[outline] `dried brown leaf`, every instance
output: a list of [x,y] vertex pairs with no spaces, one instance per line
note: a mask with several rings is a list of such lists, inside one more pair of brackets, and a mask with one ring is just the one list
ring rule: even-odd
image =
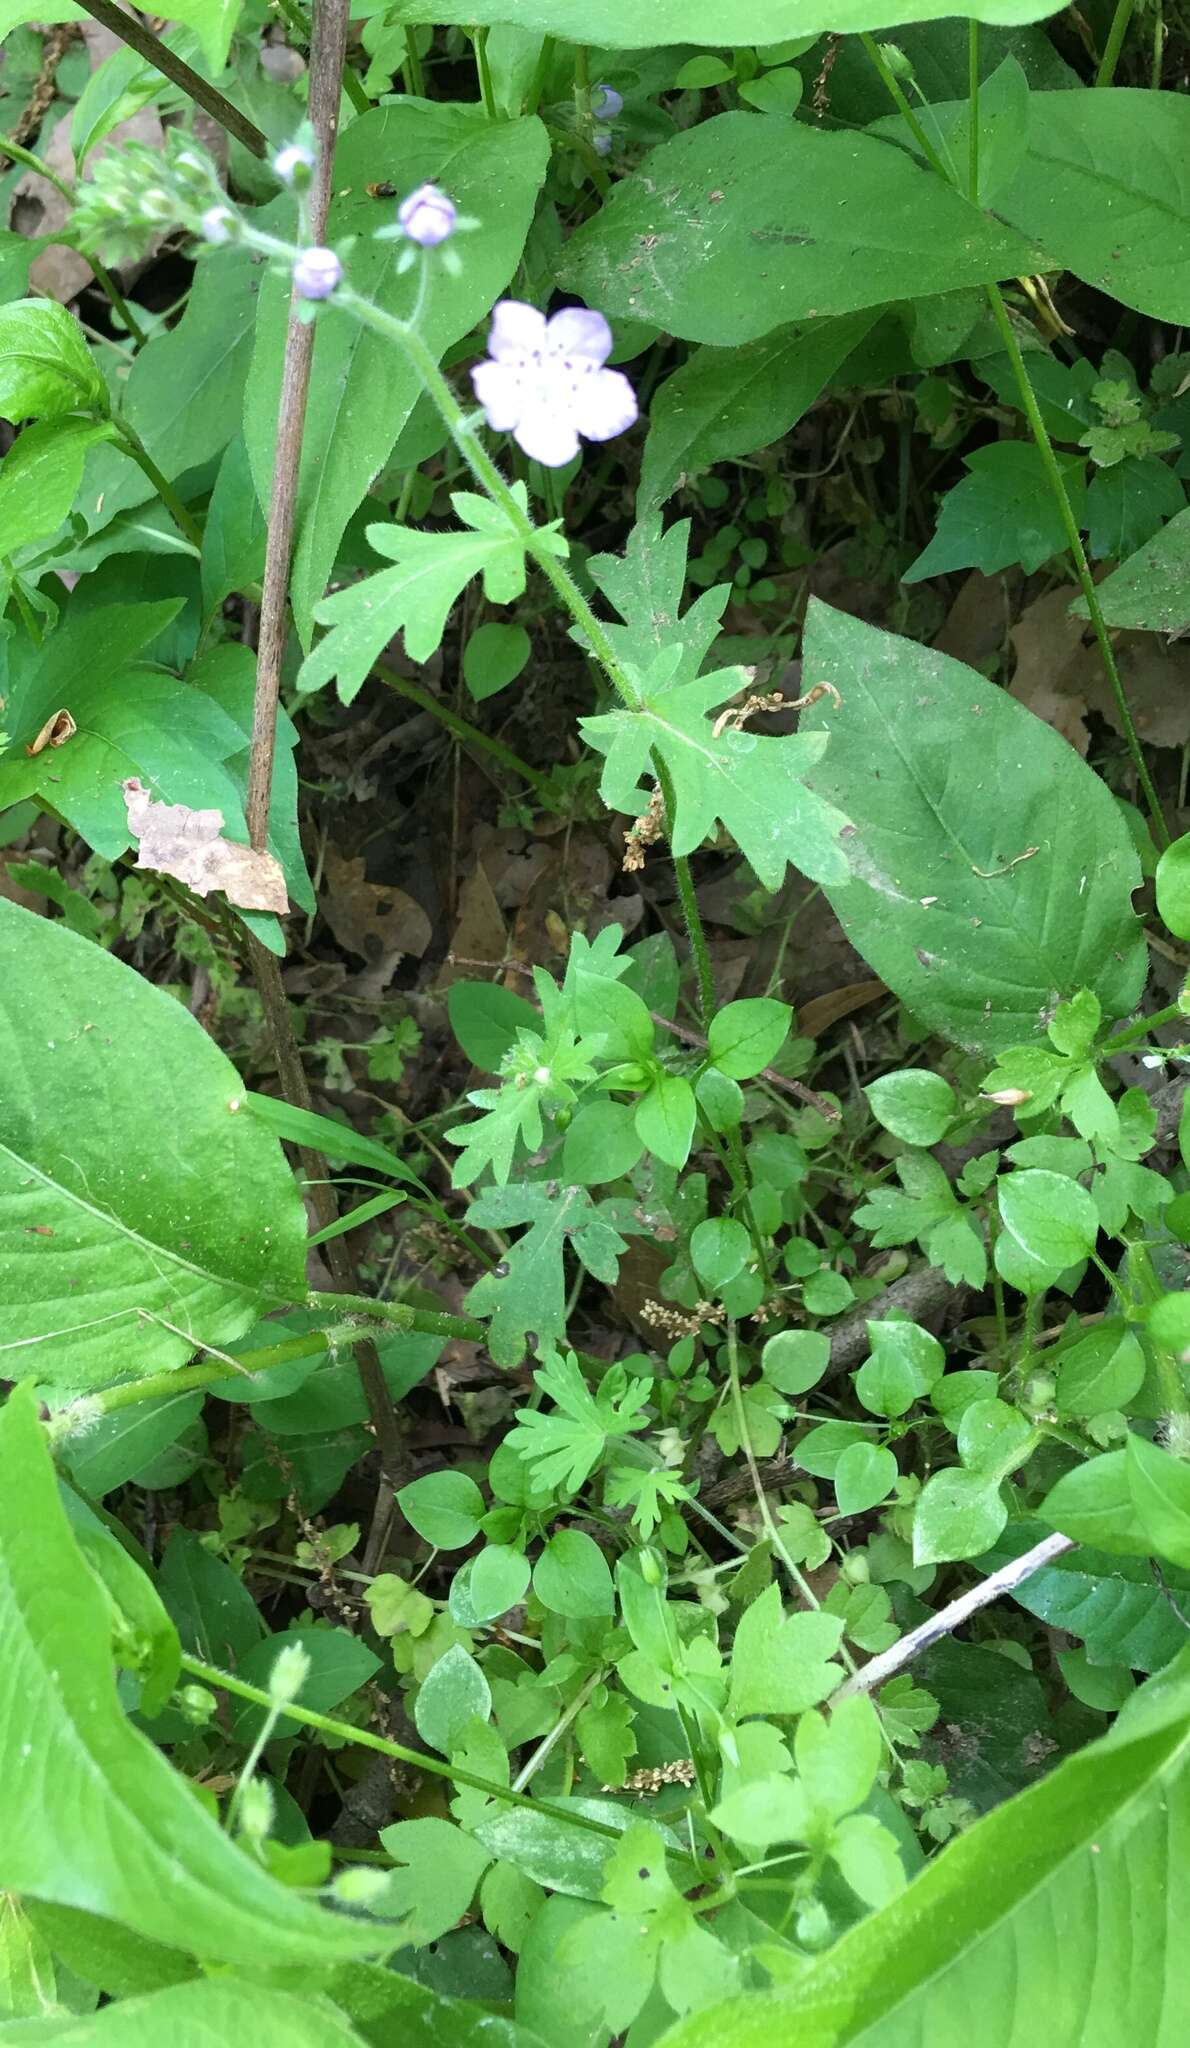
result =
[[[1095,712],[1117,732],[1121,731],[1116,703],[1106,678],[1091,626],[1070,616],[1071,590],[1062,588],[1046,594],[1027,608],[1010,634],[1017,661],[1010,692],[1061,733],[1085,756],[1089,741],[1086,714]],[[1122,681],[1141,740],[1151,745],[1180,748],[1190,737],[1190,644],[1167,644],[1152,633],[1119,632],[1111,637]]]
[[224,814],[216,809],[201,811],[155,801],[141,782],[132,777],[122,784],[130,834],[139,842],[137,868],[171,875],[203,898],[215,889],[224,892],[229,902],[241,908],[285,914],[289,907],[281,864],[271,855],[220,837]]

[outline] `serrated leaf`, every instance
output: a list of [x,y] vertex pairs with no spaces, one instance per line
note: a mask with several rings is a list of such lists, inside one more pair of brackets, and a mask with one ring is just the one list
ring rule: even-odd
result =
[[751,1604],[740,1618],[733,1647],[730,1704],[732,1712],[740,1716],[752,1714],[796,1715],[825,1698],[842,1678],[841,1666],[829,1662],[842,1637],[842,1621],[822,1611],[784,1615],[779,1590],[774,1582]]
[[629,534],[623,555],[593,555],[587,566],[592,579],[627,623],[609,623],[604,627],[618,660],[633,669],[648,670],[659,656],[680,648],[674,681],[696,677],[720,630],[720,619],[731,590],[726,584],[703,592],[682,614],[690,520],[674,522],[663,533],[660,513],[638,520]]
[[825,887],[846,934],[872,967],[928,1027],[973,1050],[991,1052],[1038,1038],[1056,1001],[1090,987],[1109,1017],[1126,1015],[1139,995],[1147,965],[1130,894],[1140,881],[1139,860],[1112,794],[1058,734],[1000,689],[962,664],[811,601],[806,627],[805,674],[838,687],[842,704],[813,706],[803,718],[829,732],[830,741],[813,786],[857,821],[845,842],[853,879]]
[[[337,677],[341,701],[351,703],[386,646],[403,632],[407,655],[422,663],[439,647],[450,611],[471,579],[482,575],[484,593],[491,602],[510,603],[523,593],[525,582],[524,538],[512,527],[501,508],[469,491],[452,494],[452,507],[468,530],[452,533],[373,524],[366,531],[370,545],[395,565],[314,604],[313,618],[330,629],[306,658],[298,677],[298,689],[309,693]],[[512,487],[522,510],[528,510],[526,489],[520,482]],[[551,529],[545,529],[555,553],[565,553],[565,545]]]
[[[1038,451],[1032,442],[1001,440],[963,456],[970,474],[949,490],[939,502],[937,530],[931,542],[903,574],[902,581],[912,583],[959,568],[975,567],[988,576],[1017,563],[1030,575],[1066,548],[1066,534]],[[1082,525],[1085,499],[1084,464],[1080,458],[1060,453],[1057,457],[1078,523]]]
[[728,727],[715,736],[709,715],[747,686],[743,670],[726,670],[702,679],[673,680],[673,662],[663,655],[643,682],[639,706],[581,719],[582,734],[606,760],[600,787],[607,806],[633,817],[645,811],[650,800],[654,752],[665,763],[674,784],[677,816],[669,824],[674,853],[691,854],[720,821],[733,836],[764,887],[775,891],[790,863],[815,880],[839,883],[848,869],[839,839],[846,818],[807,789],[806,779],[826,751],[827,733],[769,737]]
[[492,1859],[489,1851],[461,1828],[434,1815],[396,1823],[379,1831],[382,1844],[399,1868],[392,1874],[383,1902],[384,1911],[400,1917],[400,1939],[418,1947],[434,1942],[456,1925],[470,1905],[482,1875]]
[[502,1229],[524,1223],[529,1228],[509,1246],[501,1272],[482,1275],[466,1298],[470,1313],[489,1318],[489,1346],[498,1364],[517,1365],[523,1356],[531,1333],[542,1351],[561,1340],[565,1329],[565,1248],[569,1244],[587,1270],[609,1285],[614,1284],[626,1243],[600,1205],[594,1204],[586,1188],[538,1182],[483,1190],[470,1207],[472,1222]]

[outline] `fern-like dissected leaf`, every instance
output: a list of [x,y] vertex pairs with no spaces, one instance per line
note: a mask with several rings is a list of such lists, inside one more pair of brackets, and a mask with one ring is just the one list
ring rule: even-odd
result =
[[[315,620],[331,628],[306,659],[299,674],[299,689],[312,692],[337,676],[341,700],[351,702],[385,647],[402,631],[408,655],[423,662],[439,647],[450,611],[473,576],[482,575],[485,596],[494,603],[511,603],[525,588],[524,544],[500,507],[471,492],[455,492],[450,502],[467,531],[433,532],[377,523],[367,528],[368,543],[395,565],[332,595],[314,606]],[[543,530],[549,545],[559,556],[566,553],[566,542],[553,528]],[[528,506],[523,484],[512,487],[523,510]]]

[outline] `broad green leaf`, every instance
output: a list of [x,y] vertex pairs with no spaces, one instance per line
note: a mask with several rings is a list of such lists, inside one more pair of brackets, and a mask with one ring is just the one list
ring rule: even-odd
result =
[[484,1508],[483,1496],[473,1480],[462,1472],[442,1471],[414,1480],[397,1492],[397,1504],[405,1518],[419,1534],[436,1548],[451,1550],[465,1547],[474,1540]]
[[7,1820],[0,1838],[0,1887],[107,1916],[152,1939],[209,1961],[236,1964],[343,1957],[379,1946],[375,1932],[324,1913],[285,1889],[234,1845],[153,1745],[132,1727],[119,1704],[112,1675],[107,1602],[70,1534],[32,1392],[18,1387],[0,1415],[0,1623],[6,1650],[0,1666],[0,1723]]
[[780,329],[735,349],[699,348],[661,384],[651,400],[638,495],[638,516],[660,506],[685,478],[692,478],[716,463],[737,458],[780,440],[813,404],[835,372],[865,336],[876,316],[866,311],[814,326]]
[[729,1217],[704,1218],[695,1228],[690,1238],[690,1254],[697,1276],[711,1299],[743,1269],[751,1250],[751,1240],[747,1229],[736,1219]]
[[[155,335],[139,353],[121,389],[121,409],[168,480],[173,481],[213,459],[237,435],[262,275],[260,265],[245,248],[209,250],[198,265],[184,314],[176,325]],[[152,484],[126,456],[113,448],[96,451],[88,458],[79,508],[93,533],[107,526],[119,512],[142,505],[155,495]]]
[[1148,1556],[1153,1546],[1142,1527],[1129,1482],[1129,1463],[1122,1449],[1085,1460],[1061,1476],[1042,1502],[1037,1512],[1047,1524],[1083,1544],[1092,1545],[1112,1556]]
[[836,1465],[834,1485],[839,1513],[844,1516],[861,1514],[886,1499],[895,1485],[899,1474],[896,1458],[888,1447],[874,1442],[854,1443],[844,1450]]
[[541,1033],[543,1026],[541,1014],[524,998],[498,984],[464,981],[451,983],[447,1000],[451,1028],[466,1057],[483,1072],[494,1074],[522,1028]]
[[397,0],[388,17],[399,21],[471,24],[513,23],[580,44],[591,43],[615,49],[636,49],[664,45],[702,44],[723,47],[725,26],[730,26],[732,42],[767,45],[788,39],[814,37],[825,31],[852,32],[935,20],[942,14],[961,14],[992,23],[1011,24],[1041,20],[1056,10],[1044,0],[977,0],[977,5],[961,4],[961,0],[734,0],[730,22],[726,25],[719,0],[654,0],[645,14],[630,0],[433,0]]
[[193,1979],[202,1974],[197,1963],[179,1950],[154,1943],[111,1920],[64,1905],[27,1900],[28,1914],[58,1960],[85,1983],[116,1998],[129,1999]]
[[521,674],[531,657],[532,643],[524,626],[489,620],[469,633],[462,657],[463,676],[471,695],[477,702],[486,700],[505,688]]
[[[1120,566],[1097,587],[1104,616],[1108,625],[1180,635],[1190,623],[1190,508],[1178,514],[1156,535]],[[1085,602],[1080,598],[1072,609],[1085,616]]]
[[739,1080],[752,1078],[772,1062],[787,1037],[793,1018],[789,1006],[769,998],[753,998],[730,1003],[715,1013],[709,1024],[707,1057],[722,1073]]
[[1158,1555],[1184,1568],[1190,1567],[1190,1467],[1167,1451],[1132,1432],[1128,1438],[1125,1453],[1129,1491],[1142,1529]]
[[679,1171],[686,1165],[692,1144],[696,1115],[696,1099],[689,1081],[683,1076],[660,1072],[637,1104],[634,1114],[634,1131],[643,1146],[665,1164]]
[[732,1655],[730,1707],[738,1717],[753,1714],[788,1716],[799,1714],[825,1698],[841,1680],[841,1667],[828,1661],[838,1647],[842,1633],[842,1622],[821,1610],[784,1615],[778,1587],[774,1582],[746,1609],[738,1625]]
[[134,1477],[174,1445],[201,1413],[203,1393],[191,1391],[168,1395],[107,1416],[65,1445],[62,1455],[74,1481],[85,1493],[98,1500]]
[[[901,577],[910,584],[956,569],[974,567],[988,575],[1018,564],[1030,575],[1067,546],[1067,539],[1039,453],[1033,442],[999,440],[963,457],[970,474],[950,489],[940,500],[936,535]],[[1085,462],[1081,457],[1059,453],[1057,459],[1078,525],[1085,523]]]
[[926,1482],[914,1509],[913,1534],[914,1563],[920,1565],[978,1556],[993,1544],[1007,1522],[1007,1511],[1000,1494],[1000,1482],[994,1475],[954,1468],[934,1472]]
[[390,2048],[398,2039],[404,2048],[541,2048],[536,2036],[467,1997],[446,1996],[398,1970],[377,1964],[356,1962],[346,1965],[258,1973],[263,1979],[312,2003],[317,1998],[328,1998],[352,2024],[366,2048]]
[[[201,684],[195,689],[134,659],[176,615],[179,603],[108,605],[93,614],[75,599],[40,651],[23,642],[10,661],[5,722],[12,742],[0,762],[0,803],[37,791],[106,859],[115,859],[132,844],[121,783],[131,774],[141,777],[157,798],[198,808],[220,808],[230,834],[246,836],[240,794],[246,779],[229,765],[248,750],[243,718],[250,701],[252,661],[247,651],[220,651],[208,658],[212,674],[239,674],[239,721]],[[78,729],[63,745],[44,748],[31,759],[27,751],[47,720],[60,709],[68,710]],[[291,768],[290,866],[296,855],[296,785]]]
[[300,1196],[276,1142],[247,1114],[242,1083],[227,1059],[184,1007],[101,949],[8,903],[0,903],[0,1065],[9,1076],[25,1072],[46,1075],[45,1085],[9,1091],[0,1136],[0,1359],[7,1374],[91,1388],[121,1376],[183,1362],[200,1342],[223,1345],[252,1327],[263,1305],[302,1299],[305,1289],[305,1218]]
[[1118,88],[1091,96],[1083,90],[1037,93],[1030,98],[1028,150],[1015,179],[997,196],[997,213],[1049,253],[1045,268],[1062,267],[1128,306],[1175,325],[1190,321],[1190,214],[1178,175],[1170,173],[1190,152],[1190,106],[1181,94]]
[[546,1545],[533,1570],[534,1591],[542,1604],[556,1614],[575,1619],[610,1617],[615,1607],[611,1574],[603,1553],[591,1537],[581,1530],[564,1528],[556,1531]]
[[63,1484],[59,1494],[79,1550],[128,1626],[116,1643],[120,1663],[138,1675],[141,1682],[140,1711],[147,1716],[155,1717],[168,1701],[179,1679],[180,1647],[178,1632],[149,1573],[147,1557],[143,1568],[110,1525],[69,1487]]
[[1158,909],[1164,923],[1176,938],[1190,938],[1190,835],[1184,835],[1164,850],[1158,862],[1155,880]]
[[437,1816],[399,1822],[381,1830],[381,1842],[400,1867],[392,1873],[384,1903],[385,1912],[402,1915],[398,1938],[417,1946],[435,1941],[456,1925],[470,1905],[477,1885],[491,1857],[468,1833]]
[[[422,340],[438,358],[482,320],[516,271],[549,157],[547,131],[536,118],[491,124],[481,107],[402,99],[355,118],[339,137],[326,241],[336,246],[356,234],[350,269],[353,288],[392,313],[408,315],[418,295],[420,270],[397,276],[392,243],[372,239],[385,216],[366,188],[375,181],[391,177],[402,193],[430,179],[448,191],[461,212],[479,222],[456,276],[440,264],[431,267],[418,327]],[[308,646],[314,606],[327,588],[345,526],[385,461],[421,392],[419,378],[392,343],[347,317],[318,322],[302,454],[292,594],[301,639]],[[265,282],[244,412],[245,434],[259,497],[267,503],[272,468],[280,378],[290,297],[288,279],[277,273]]]
[[765,1342],[761,1357],[762,1376],[783,1394],[798,1395],[817,1385],[827,1371],[830,1361],[830,1340],[825,1334],[816,1331],[794,1330],[779,1333]]
[[[616,1847],[612,1838],[569,1824],[554,1815],[509,1807],[494,1811],[472,1830],[492,1855],[513,1865],[538,1883],[571,1897],[600,1900],[606,1863]],[[550,1804],[599,1822],[619,1833],[635,1823],[633,1811],[610,1800],[569,1796],[553,1799]]]
[[[381,1662],[367,1646],[343,1627],[318,1628],[300,1624],[250,1645],[237,1665],[237,1675],[266,1691],[277,1657],[290,1645],[301,1649],[307,1659],[308,1671],[297,1699],[303,1707],[329,1714],[377,1673]],[[238,1705],[234,1726],[235,1739],[250,1747],[264,1720],[264,1709],[248,1703]],[[300,1724],[282,1715],[276,1725],[277,1740],[299,1734]]]
[[885,1075],[863,1089],[877,1121],[895,1136],[910,1145],[929,1146],[939,1143],[958,1109],[954,1092],[943,1077],[925,1069],[906,1069]]
[[564,1178],[587,1187],[604,1184],[630,1171],[640,1157],[644,1143],[636,1131],[633,1105],[600,1097],[581,1104],[565,1135],[562,1157]]
[[669,833],[675,854],[692,853],[721,819],[767,890],[779,888],[788,863],[825,884],[843,880],[848,865],[839,840],[845,817],[807,789],[806,779],[820,760],[827,743],[825,733],[770,737],[728,727],[716,736],[709,715],[746,687],[741,670],[725,670],[697,680],[677,681],[672,677],[672,662],[663,657],[643,685],[640,705],[579,720],[584,737],[606,758],[600,792],[609,807],[635,817],[648,807],[654,750],[665,763],[675,786],[676,814]]
[[207,617],[214,615],[227,597],[259,581],[263,571],[267,526],[256,493],[244,440],[239,436],[230,443],[221,462],[204,523],[201,567],[203,610]]
[[1128,457],[1113,467],[1096,473],[1087,491],[1086,506],[1090,551],[1096,557],[1127,557],[1153,539],[1166,521],[1185,508],[1185,491],[1182,481],[1168,464],[1154,456]]
[[849,940],[924,1025],[985,1054],[1038,1038],[1056,1000],[1088,987],[1099,995],[1105,1016],[1126,1015],[1139,995],[1147,965],[1130,897],[1141,876],[1129,832],[1108,789],[1055,731],[965,665],[878,630],[812,600],[806,629],[806,675],[836,685],[842,703],[821,702],[804,717],[830,734],[813,786],[857,821],[845,843],[853,879],[826,889]]
[[1115,1321],[1090,1330],[1072,1347],[1063,1351],[1058,1362],[1056,1403],[1060,1416],[1088,1416],[1126,1409],[1141,1388],[1146,1372],[1144,1354],[1136,1335]]
[[486,1722],[491,1711],[492,1697],[488,1683],[480,1666],[460,1644],[455,1643],[433,1666],[419,1689],[414,1706],[414,1719],[419,1734],[428,1745],[447,1756],[463,1748],[469,1724],[474,1717]]
[[60,417],[43,421],[22,433],[0,466],[0,556],[6,555],[56,532],[68,515],[78,493],[87,449],[99,441],[111,439],[114,431],[109,422]]
[[851,313],[904,297],[907,278],[919,294],[943,292],[1036,269],[1032,246],[972,206],[938,175],[922,170],[905,152],[868,136],[825,132],[809,125],[733,111],[697,125],[652,150],[635,173],[614,186],[606,205],[567,243],[559,269],[560,282],[609,315],[651,319],[682,338],[722,345],[748,342],[790,323]]
[[193,1531],[179,1526],[171,1531],[157,1574],[158,1591],[178,1629],[183,1648],[204,1661],[232,1670],[238,1669],[243,1656],[267,1631],[256,1603],[231,1567],[205,1547]]
[[489,1543],[477,1556],[471,1566],[468,1582],[468,1597],[479,1622],[489,1621],[505,1613],[522,1600],[529,1584],[530,1566],[523,1553],[510,1545]]
[[[330,629],[304,663],[298,678],[299,689],[310,692],[338,676],[341,701],[352,702],[381,652],[403,631],[406,652],[414,661],[425,661],[439,646],[450,611],[467,584],[482,573],[484,594],[491,602],[510,603],[523,593],[525,582],[524,543],[499,507],[471,492],[454,492],[451,505],[470,531],[450,533],[424,531],[398,526],[370,525],[366,533],[371,546],[396,564],[313,605],[316,620]],[[525,486],[513,486],[522,509],[527,509]]]
[[945,1370],[945,1351],[935,1336],[908,1320],[872,1320],[865,1325],[872,1354],[855,1375],[855,1389],[861,1403],[870,1413],[897,1418],[934,1388]]
[[[1160,1585],[1148,1558],[1111,1554],[1101,1549],[1084,1547],[1060,1557],[1013,1589],[1012,1600],[1039,1619],[1082,1640],[1093,1663],[1119,1663],[1143,1671],[1160,1671],[1186,1642],[1186,1629],[1178,1614],[1190,1611],[1190,1575],[1173,1566],[1163,1566]],[[1046,1524],[1036,1522],[1012,1525],[994,1551],[979,1560],[980,1570],[993,1571],[1046,1534]],[[1086,1472],[1089,1464],[1074,1469]]]
[[0,416],[17,424],[27,419],[50,420],[75,411],[107,412],[107,391],[78,324],[67,310],[52,299],[25,299],[0,307]]
[[1175,2048],[1190,1990],[1190,1964],[1178,1930],[1190,1903],[1190,1879],[1179,1843],[1190,1821],[1190,1727],[1184,1684],[1167,1702],[1164,1718],[1135,1735],[1093,1744],[954,1839],[895,1901],[848,1933],[783,1991],[749,1996],[706,2010],[660,2037],[664,2048],[766,2048],[776,2041],[797,2042],[797,2048],[919,2048],[971,2038],[982,2048],[1012,2048],[1043,2033],[1048,2048],[1104,2048],[1118,2040],[1122,2011],[1138,2039],[1159,2048]]
[[63,2044],[63,2048],[152,2048],[215,2048],[215,2044],[250,2039],[254,2048],[364,2048],[364,2040],[332,2006],[291,1996],[288,1991],[224,1979],[189,1982],[108,2006],[98,2013],[31,2021],[22,2025],[13,2036],[22,2042]]
[[1086,1257],[1094,1249],[1100,1222],[1090,1193],[1068,1177],[1038,1169],[1019,1169],[1001,1179],[997,1188],[1000,1217],[1007,1231],[1030,1257],[1059,1274]]

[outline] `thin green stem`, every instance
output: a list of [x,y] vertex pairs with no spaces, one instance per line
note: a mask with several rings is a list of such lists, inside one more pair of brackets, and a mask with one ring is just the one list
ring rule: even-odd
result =
[[944,178],[948,177],[947,169],[873,37],[866,33],[860,35],[859,40],[907,125],[919,148],[933,169]]
[[513,1780],[513,1791],[523,1792],[537,1771],[549,1757],[558,1742],[575,1721],[596,1688],[608,1675],[604,1669],[597,1669],[588,1678],[553,1727],[546,1734],[532,1752]]
[[178,497],[172,486],[148,452],[136,431],[122,414],[113,413],[112,420],[124,452],[134,461],[151,483],[182,534],[192,545],[196,553],[201,553],[202,539],[201,531]]
[[355,111],[359,113],[371,111],[372,103],[361,79],[350,65],[345,65],[341,75],[343,88]]
[[375,664],[375,671],[389,687],[430,714],[448,731],[465,744],[480,749],[544,797],[548,787],[548,778],[542,775],[502,742],[473,725],[411,679],[401,674],[381,660]]
[[11,579],[12,593],[25,630],[34,647],[40,647],[43,642],[42,628],[27,598],[19,572],[14,569],[10,556],[3,556],[2,560],[4,569]]
[[979,182],[979,22],[973,18],[968,23],[968,113],[969,125],[968,178],[969,196],[973,204],[978,204]]
[[[573,1810],[521,1794],[458,1765],[409,1748],[361,1728],[289,1702],[283,1708],[286,1717],[342,1741],[373,1750],[420,1771],[483,1793],[498,1801],[538,1813],[618,1843],[622,1836],[618,1829]],[[184,1652],[181,1658],[181,1670],[206,1683],[267,1710],[272,1704],[269,1693]]]
[[[695,966],[698,986],[700,1019],[704,1033],[708,1034],[715,1012],[715,990],[708,945],[700,914],[688,859],[675,854],[673,860],[679,902]],[[677,809],[676,794],[670,773],[660,754],[654,752],[653,762],[664,805],[668,832],[672,836],[676,823]]]
[[1134,11],[1135,0],[1117,0],[1103,54],[1094,83],[1096,88],[1106,88],[1112,85],[1117,65]]
[[1159,846],[1168,847],[1170,837],[1139,741],[1068,491],[999,285],[989,284],[986,288],[987,299],[1011,365],[1023,407],[1056,504],[1115,703],[1120,724]]
[[486,1335],[486,1326],[478,1321],[441,1312],[418,1309],[406,1303],[389,1302],[347,1293],[311,1291],[306,1298],[306,1307],[331,1313],[355,1315],[386,1323],[403,1331],[471,1341],[483,1341]]
[[416,30],[413,24],[409,24],[406,30],[405,48],[406,54],[401,68],[404,87],[407,96],[425,98],[425,85],[420,56],[416,43]]
[[740,1377],[736,1325],[734,1319],[729,1319],[727,1325],[727,1347],[730,1387],[737,1432],[751,1479],[755,1499],[766,1535],[776,1555],[780,1558],[793,1584],[807,1607],[816,1609],[821,1605],[808,1582],[795,1563],[787,1549],[769,1507],[751,1440]]
[[523,114],[527,116],[535,114],[540,104],[556,45],[556,38],[546,34],[542,39],[541,47],[534,71],[522,108]]
[[191,1365],[159,1372],[109,1388],[67,1406],[53,1415],[49,1427],[51,1441],[71,1434],[83,1419],[89,1428],[97,1417],[105,1417],[146,1401],[167,1398],[185,1392],[201,1390],[228,1380],[238,1380],[306,1358],[318,1356],[360,1339],[362,1333],[356,1324],[311,1331],[280,1344],[246,1353],[233,1362],[214,1353]]
[[1174,1021],[1185,1021],[1186,1013],[1179,1003],[1173,1003],[1156,1012],[1152,1013],[1123,1029],[1101,1047],[1096,1056],[1100,1060],[1110,1057],[1151,1035],[1155,1031]]
[[479,26],[472,31],[477,74],[482,103],[489,122],[496,122],[499,118],[487,48],[489,29],[485,26]]

